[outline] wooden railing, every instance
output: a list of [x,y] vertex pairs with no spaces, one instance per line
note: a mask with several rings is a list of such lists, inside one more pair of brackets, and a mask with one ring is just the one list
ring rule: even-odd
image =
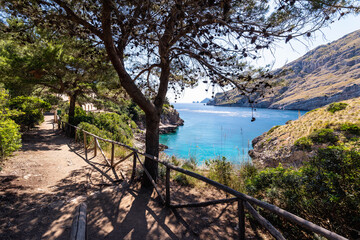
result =
[[85,203],[81,203],[76,209],[71,228],[70,239],[71,240],[87,240],[87,216],[86,212],[87,206]]
[[[179,208],[202,207],[216,204],[237,202],[238,208],[238,221],[239,225],[238,232],[239,239],[245,239],[245,215],[244,208],[276,239],[285,239],[281,232],[276,229],[270,222],[260,215],[258,211],[253,208],[252,204],[278,215],[290,222],[310,231],[318,234],[330,239],[345,240],[346,238],[304,219],[276,206],[249,196],[194,172],[190,171],[174,166],[168,162],[163,161],[158,158],[135,149],[122,143],[107,139],[102,138],[75,126],[60,120],[59,125],[66,133],[70,132],[76,136],[77,136],[76,131],[82,131],[84,139],[84,148],[86,160],[88,154],[89,146],[93,143],[94,156],[96,156],[98,147],[108,166],[113,168],[122,162],[133,156],[132,172],[130,182],[131,183],[135,177],[136,165],[138,162],[149,179],[158,195],[164,205],[173,209]],[[234,196],[235,197],[210,201],[184,204],[172,204],[171,201],[170,176],[171,169],[173,171],[179,172],[202,181]],[[166,167],[165,187],[165,196],[163,196],[159,190],[157,185],[145,167],[139,156],[139,154],[143,156],[159,163]],[[117,162],[115,162],[114,149],[115,145],[121,146],[131,151],[131,153]],[[112,147],[110,160],[106,157],[98,141],[101,140],[110,143]],[[93,137],[93,141],[89,144],[87,144],[87,136]],[[120,172],[126,181],[128,181],[124,173]]]

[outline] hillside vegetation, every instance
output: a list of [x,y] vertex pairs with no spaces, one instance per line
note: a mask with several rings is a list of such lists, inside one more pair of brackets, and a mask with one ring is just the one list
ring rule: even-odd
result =
[[343,146],[359,151],[360,141],[360,98],[353,99],[331,104],[318,109],[313,110],[300,117],[298,120],[288,121],[286,125],[279,126],[275,126],[267,132],[258,137],[253,140],[253,149],[249,153],[254,163],[261,166],[276,166],[280,163],[292,166],[297,166],[308,160],[313,156],[317,149],[326,147],[330,145]]
[[[333,102],[349,99],[360,96],[360,30],[345,36],[338,40],[310,51],[302,57],[286,65],[282,68],[275,71],[275,75],[281,71],[285,70],[285,74],[281,77],[276,78],[271,84],[273,93],[269,90],[264,99],[253,96],[256,102],[255,107],[282,109],[311,110]],[[218,93],[215,98],[210,104],[215,105],[250,106],[246,97],[239,94],[237,90],[232,90],[224,93]]]

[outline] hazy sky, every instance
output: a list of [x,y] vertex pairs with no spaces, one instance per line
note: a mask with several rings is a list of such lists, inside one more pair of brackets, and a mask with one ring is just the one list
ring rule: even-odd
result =
[[[346,16],[346,17],[330,25],[330,27],[324,28],[321,33],[319,31],[314,34],[314,39],[310,42],[304,38],[299,38],[302,42],[292,39],[289,44],[281,43],[275,49],[274,56],[269,52],[263,54],[262,59],[255,62],[258,66],[264,66],[267,64],[273,65],[273,69],[278,68],[302,56],[307,52],[319,46],[336,40],[347,34],[360,29],[360,16]],[[186,89],[182,96],[176,102],[186,102],[201,101],[205,98],[211,98],[212,88],[207,93],[205,90],[206,86],[200,80],[199,86],[192,89]],[[167,95],[171,103],[174,102],[174,95],[170,90]],[[221,91],[221,89],[215,89],[215,93]]]

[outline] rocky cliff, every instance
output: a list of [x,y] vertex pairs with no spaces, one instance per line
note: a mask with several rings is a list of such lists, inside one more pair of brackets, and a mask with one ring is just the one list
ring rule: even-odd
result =
[[184,124],[184,120],[180,118],[179,114],[174,108],[170,107],[165,107],[163,113],[161,116],[160,131],[161,134],[164,133],[172,132],[176,130],[178,126],[182,126]]
[[[256,95],[252,97],[257,103],[254,107],[282,109],[311,110],[333,102],[354,98],[360,96],[360,30],[347,35],[336,41],[319,47],[309,52],[302,57],[286,65],[280,69],[273,72],[275,74],[283,70],[287,70],[284,76],[274,79],[271,83],[273,93],[269,91],[264,98],[258,99]],[[241,106],[245,107],[250,106],[246,97],[239,94],[237,90],[232,90],[227,92],[217,94],[214,100],[209,103],[210,105]]]
[[[323,148],[329,145],[343,145],[347,147],[355,147],[359,150],[360,138],[360,98],[353,99],[344,101],[330,105],[325,106],[321,108],[310,111],[298,119],[293,121],[289,121],[284,125],[280,126],[276,126],[256,138],[252,141],[253,149],[249,151],[249,154],[256,165],[264,167],[274,167],[281,163],[286,166],[299,166],[305,161],[309,160],[316,152],[317,148]],[[334,108],[329,106],[336,106]],[[330,111],[334,109],[337,111]]]

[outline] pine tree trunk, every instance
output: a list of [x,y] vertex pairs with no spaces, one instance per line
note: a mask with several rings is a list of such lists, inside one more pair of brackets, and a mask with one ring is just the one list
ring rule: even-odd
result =
[[[75,112],[75,108],[77,96],[77,94],[72,94],[74,95],[70,95],[70,102],[68,118],[68,122],[73,125],[74,125]],[[73,127],[68,126],[68,129],[66,131],[69,137],[74,137],[75,133],[75,129],[74,131]]]
[[[148,113],[146,116],[146,153],[153,156],[158,157],[159,155],[159,132],[160,114],[156,113],[149,115]],[[154,180],[156,182],[158,174],[158,163],[149,158],[145,158],[145,167],[150,174],[151,176]],[[142,182],[144,187],[151,187],[151,182],[145,173],[143,176],[143,182]]]
[[75,112],[75,107],[77,95],[75,94],[69,96],[70,98],[70,104],[69,108],[68,121],[70,124],[73,124],[74,120]]

